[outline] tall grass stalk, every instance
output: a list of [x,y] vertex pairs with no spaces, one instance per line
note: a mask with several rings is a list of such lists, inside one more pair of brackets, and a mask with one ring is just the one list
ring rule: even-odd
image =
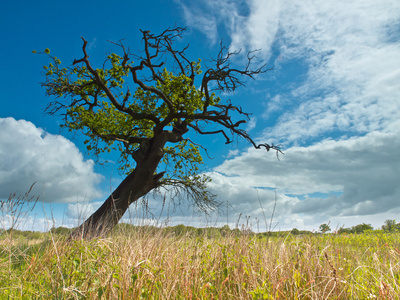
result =
[[15,243],[13,234],[16,227],[20,226],[22,221],[32,212],[39,198],[31,195],[30,194],[36,182],[34,182],[30,187],[30,189],[24,194],[20,194],[14,193],[9,195],[8,199],[0,199],[0,225],[2,228],[2,240],[3,252],[8,253],[8,276],[11,276],[12,268],[13,248]]

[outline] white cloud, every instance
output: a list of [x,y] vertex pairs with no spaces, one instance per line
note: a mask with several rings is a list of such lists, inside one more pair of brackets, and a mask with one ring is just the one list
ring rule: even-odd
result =
[[248,132],[249,132],[256,127],[257,121],[257,117],[251,117],[249,121],[248,120],[247,125],[245,131]]
[[228,155],[227,153],[226,158],[228,158],[238,155],[240,153],[239,150],[240,149],[237,149],[233,150],[229,150]]
[[204,33],[209,40],[211,44],[213,44],[218,41],[217,23],[214,16],[210,16],[204,15],[201,10],[201,8],[189,7],[182,2],[184,1],[175,0],[181,7],[183,11],[183,16],[186,22],[190,28],[196,29]]
[[40,196],[40,201],[49,202],[72,202],[87,201],[102,195],[96,188],[102,177],[93,170],[94,164],[93,160],[85,160],[79,150],[72,142],[61,136],[52,135],[47,133],[30,122],[23,120],[17,120],[10,118],[0,118],[0,198],[7,198],[12,193],[25,193],[34,182],[36,182],[32,194]]
[[282,96],[283,95],[275,95],[270,99],[266,105],[266,109],[264,113],[262,115],[263,118],[267,119],[273,113],[274,113],[278,112],[282,110],[284,106],[286,101]]
[[252,0],[247,1],[250,11],[248,17],[237,18],[236,20],[231,20],[231,25],[230,29],[232,42],[230,47],[234,50],[241,49],[248,51],[259,49],[262,49],[265,57],[270,53],[270,49],[278,29],[280,8],[280,1],[276,0]]
[[189,27],[195,28],[203,32],[212,43],[215,43],[219,37],[217,25],[223,24],[231,38],[230,51],[243,50],[244,53],[258,49],[263,49],[260,55],[266,60],[270,54],[270,48],[273,42],[278,29],[279,21],[280,1],[276,0],[252,0],[244,1],[238,0],[234,1],[216,0],[206,0],[195,2],[191,1],[175,0],[182,7],[185,20]]

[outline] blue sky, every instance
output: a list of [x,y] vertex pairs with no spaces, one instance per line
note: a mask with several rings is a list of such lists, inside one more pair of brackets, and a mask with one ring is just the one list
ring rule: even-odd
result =
[[[247,215],[254,230],[265,230],[266,219],[270,219],[276,193],[275,229],[318,229],[319,224],[330,222],[332,228],[353,226],[365,222],[379,228],[387,218],[400,221],[400,10],[400,1],[317,1],[222,0],[128,1],[17,1],[0,2],[0,28],[3,44],[0,50],[2,59],[0,129],[0,199],[6,199],[11,192],[24,193],[35,180],[34,192],[42,199],[32,214],[23,218],[20,225],[28,229],[45,230],[50,226],[75,226],[101,203],[122,179],[113,161],[104,166],[97,165],[94,158],[86,153],[82,136],[59,131],[60,118],[43,114],[44,109],[49,101],[39,83],[43,81],[42,66],[48,63],[46,56],[33,54],[32,50],[42,51],[47,48],[65,63],[81,57],[82,35],[89,43],[89,54],[95,63],[100,63],[106,53],[117,50],[108,42],[122,40],[134,50],[141,48],[140,29],[158,33],[171,26],[188,26],[181,44],[190,44],[189,54],[192,59],[209,58],[216,54],[221,40],[232,50],[248,51],[258,49],[259,62],[275,68],[228,97],[253,115],[245,127],[255,140],[282,145],[286,153],[277,160],[275,154],[252,149],[243,140],[226,146],[221,137],[203,137],[192,134],[192,139],[204,144],[213,159],[205,159],[205,170],[213,179],[211,187],[222,202],[229,202],[228,215],[197,216],[189,208],[160,212],[159,198],[149,198],[148,203],[152,213],[170,225],[182,223],[194,226],[222,226],[227,222],[233,227]],[[143,215],[139,206],[134,206],[125,219],[147,219],[150,215]],[[234,62],[239,66],[245,57],[238,57]],[[7,226],[7,217],[2,217],[2,225]]]

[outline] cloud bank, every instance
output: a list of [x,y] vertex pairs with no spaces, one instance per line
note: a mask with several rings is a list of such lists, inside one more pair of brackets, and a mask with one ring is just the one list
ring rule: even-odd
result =
[[[276,188],[280,193],[288,196],[295,195],[285,206],[285,210],[289,213],[323,214],[330,216],[364,215],[387,212],[393,210],[400,211],[398,200],[400,196],[399,176],[400,156],[398,149],[400,145],[400,133],[387,133],[373,132],[365,136],[336,141],[326,140],[308,147],[293,147],[287,150],[285,155],[279,161],[273,155],[267,155],[263,152],[250,149],[241,155],[226,161],[214,170],[218,172],[217,178],[226,177],[225,183],[215,183],[214,188],[222,190],[230,190],[223,195],[234,204],[242,202],[243,196],[239,193],[234,193],[235,189],[241,190],[255,188]],[[222,186],[230,184],[231,188]],[[229,194],[233,192],[236,196]]]
[[103,177],[93,171],[94,162],[90,160],[85,160],[79,150],[72,142],[61,136],[52,135],[47,133],[30,122],[9,117],[10,118],[0,118],[0,198],[7,199],[11,193],[25,193],[34,182],[36,182],[32,194],[40,196],[40,201],[49,202],[62,202],[67,203],[87,201],[102,195],[95,187]]

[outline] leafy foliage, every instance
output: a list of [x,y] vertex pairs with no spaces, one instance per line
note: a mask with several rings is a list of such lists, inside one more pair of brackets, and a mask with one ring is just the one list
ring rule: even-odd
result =
[[323,233],[329,232],[331,229],[329,225],[330,224],[324,224],[326,223],[322,224],[319,226],[319,231]]
[[359,224],[350,228],[340,228],[338,231],[338,233],[355,233],[360,234],[369,231],[373,230],[373,228],[371,224],[361,223],[363,224]]
[[396,221],[394,220],[388,219],[383,223],[385,223],[382,227],[383,230],[389,232],[400,231],[400,223],[396,223]]

